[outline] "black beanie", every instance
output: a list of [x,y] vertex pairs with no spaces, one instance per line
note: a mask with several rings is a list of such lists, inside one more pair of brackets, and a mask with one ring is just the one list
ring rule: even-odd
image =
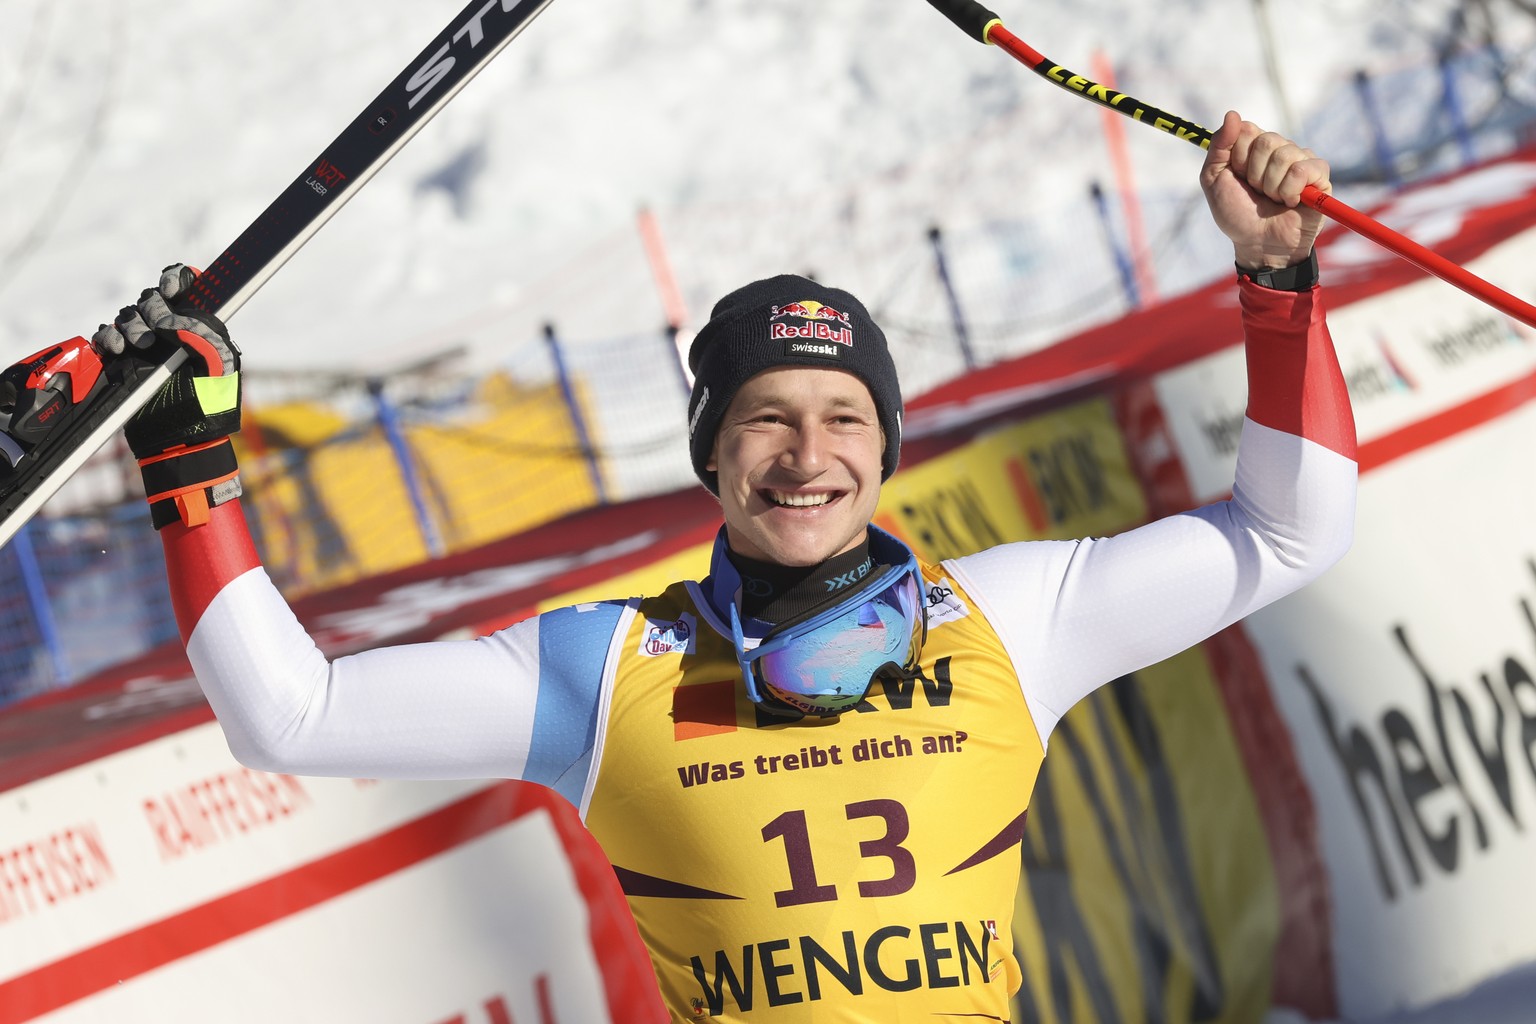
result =
[[881,480],[888,479],[897,467],[901,434],[902,400],[896,373],[884,336],[861,303],[849,293],[794,275],[782,275],[751,283],[720,298],[690,346],[688,361],[695,378],[689,402],[689,439],[691,459],[696,475],[712,493],[719,494],[717,474],[706,469],[720,422],[735,393],[748,379],[769,368],[799,365],[843,370],[857,376],[870,390],[885,437]]

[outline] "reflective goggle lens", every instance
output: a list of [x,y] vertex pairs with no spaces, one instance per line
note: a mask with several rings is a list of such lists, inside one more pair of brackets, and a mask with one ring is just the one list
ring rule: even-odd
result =
[[818,614],[805,621],[770,632],[758,647],[746,652],[738,616],[732,608],[733,631],[749,698],[773,711],[775,705],[764,702],[765,693],[799,714],[825,716],[839,714],[860,703],[871,684],[883,673],[897,671],[916,660],[927,634],[923,590],[914,558],[883,582],[876,582],[848,601]]

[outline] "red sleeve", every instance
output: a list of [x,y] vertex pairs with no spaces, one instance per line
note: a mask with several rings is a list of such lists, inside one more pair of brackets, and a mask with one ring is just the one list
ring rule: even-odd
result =
[[210,509],[210,520],[202,526],[190,527],[175,521],[160,531],[166,562],[173,607],[183,642],[187,641],[206,608],[225,585],[260,563],[238,499]]
[[1354,460],[1356,456],[1356,433],[1349,397],[1324,316],[1324,308],[1319,287],[1303,293],[1268,289],[1245,280],[1240,283],[1240,298],[1245,336],[1249,393],[1247,416],[1256,423],[1306,439]]

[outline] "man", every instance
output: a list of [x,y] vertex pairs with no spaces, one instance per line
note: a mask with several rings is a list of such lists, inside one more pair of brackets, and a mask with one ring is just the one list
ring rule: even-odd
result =
[[[179,267],[96,338],[105,351],[170,335],[200,350],[208,375],[183,378],[127,431],[142,462],[189,657],[238,759],[255,768],[301,774],[423,778],[517,777],[549,785],[575,804],[616,867],[673,1019],[731,1021],[1004,1019],[1022,975],[1009,931],[1025,811],[1052,727],[1075,702],[1103,683],[1174,654],[1316,577],[1349,547],[1356,475],[1352,418],[1322,314],[1312,247],[1321,220],[1297,201],[1305,184],[1328,190],[1326,162],[1228,113],[1200,174],[1213,218],[1234,243],[1250,367],[1250,398],[1232,499],[1104,539],[1012,544],[930,566],[870,523],[882,483],[897,467],[901,398],[883,336],[854,297],[796,276],[758,281],[723,298],[691,348],[690,454],[701,481],[720,498],[724,521],[706,580],[674,584],[658,596],[555,610],[482,639],[381,649],[327,663],[261,570],[244,525],[226,434],[237,425],[236,358],[219,323],[174,313],[174,297],[191,277]],[[962,732],[966,738],[942,758],[918,753]]]

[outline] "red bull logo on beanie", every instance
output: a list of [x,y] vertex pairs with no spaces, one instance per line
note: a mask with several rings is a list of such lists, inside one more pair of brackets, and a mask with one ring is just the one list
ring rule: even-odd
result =
[[[853,346],[853,333],[848,313],[812,300],[805,300],[770,307],[770,334],[772,338],[791,341],[790,354],[824,354],[836,357],[836,350],[828,351],[819,346],[802,344],[807,341]],[[805,321],[799,324],[782,322],[789,318]]]
[[847,326],[852,325],[848,314],[832,307],[813,300],[805,300],[771,307],[769,320],[779,320],[789,316],[804,319],[837,322]]
[[778,319],[789,316],[811,319],[832,320],[848,325],[850,321],[848,314],[834,308],[812,300],[788,303],[782,306],[772,306],[769,319]]

